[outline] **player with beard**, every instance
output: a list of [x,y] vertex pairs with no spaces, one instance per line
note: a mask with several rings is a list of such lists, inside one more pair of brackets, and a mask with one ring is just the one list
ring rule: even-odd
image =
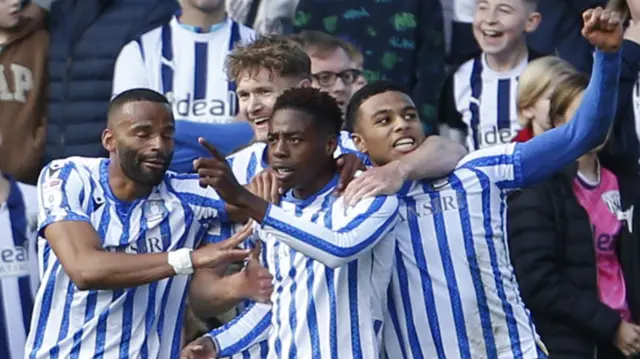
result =
[[174,121],[170,106],[163,95],[147,89],[132,89],[121,93],[109,104],[107,129],[102,134],[103,147],[109,152],[109,159],[74,157],[53,161],[42,171],[38,183],[40,206],[38,229],[40,234],[38,263],[42,272],[42,283],[36,296],[30,331],[25,352],[29,358],[90,358],[94,357],[117,358],[137,357],[152,358],[174,358],[178,355],[186,289],[190,273],[199,268],[214,268],[223,263],[246,258],[248,251],[235,248],[246,238],[247,232],[243,231],[226,241],[205,245],[214,234],[207,230],[217,221],[227,219],[224,204],[213,190],[199,186],[197,176],[180,175],[167,171],[174,149]]

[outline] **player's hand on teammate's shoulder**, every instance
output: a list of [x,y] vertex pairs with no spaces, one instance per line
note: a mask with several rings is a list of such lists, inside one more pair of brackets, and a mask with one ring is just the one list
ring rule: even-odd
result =
[[402,168],[402,164],[398,161],[393,161],[384,166],[370,168],[363,173],[358,177],[351,181],[344,192],[344,200],[346,205],[353,206],[359,201],[364,198],[382,195],[392,195],[398,192],[403,185],[407,177],[406,172]]
[[621,17],[618,12],[598,7],[597,8],[586,10],[583,14],[583,23],[582,33],[583,37],[588,40],[590,44],[605,52],[613,52],[618,50],[622,44],[623,32]]
[[193,341],[183,348],[181,352],[180,359],[215,359],[217,355],[215,345],[212,339],[207,336],[203,336]]
[[249,191],[267,201],[274,204],[279,205],[280,197],[287,189],[283,188],[281,182],[280,184],[275,173],[272,169],[268,168],[257,174],[251,181],[249,185]]
[[346,153],[348,154],[343,154],[336,159],[336,164],[338,169],[340,173],[339,181],[336,190],[336,194],[340,194],[346,189],[349,184],[356,176],[357,172],[366,170],[365,166],[359,157],[351,153]]
[[242,261],[250,255],[251,251],[247,249],[240,249],[239,247],[253,232],[251,225],[247,224],[238,232],[229,238],[221,242],[208,244],[203,246],[192,252],[192,260],[194,268],[211,268],[218,269],[223,273],[229,264],[236,261]]

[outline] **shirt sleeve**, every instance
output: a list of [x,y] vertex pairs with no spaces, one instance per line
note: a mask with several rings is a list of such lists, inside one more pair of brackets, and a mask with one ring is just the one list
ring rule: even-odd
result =
[[225,203],[220,197],[214,189],[209,186],[202,188],[199,183],[199,176],[196,174],[173,174],[171,181],[171,192],[192,208],[198,220],[203,221],[210,221],[210,225],[215,224],[216,219],[226,223],[229,221],[225,207]]
[[37,188],[38,198],[40,203],[38,215],[38,234],[44,237],[44,231],[47,226],[52,223],[64,221],[83,221],[91,223],[90,218],[82,204],[81,198],[88,198],[90,194],[73,162],[60,160],[52,162],[42,170],[38,181]]
[[148,78],[140,43],[137,41],[131,41],[123,47],[116,60],[114,71],[113,86],[112,93],[113,97],[127,90],[135,88],[149,88],[150,84]]
[[221,327],[213,330],[206,334],[216,343],[218,357],[228,357],[241,352],[267,339],[271,330],[271,319],[272,313],[271,308],[271,304],[259,303],[254,303],[241,314],[232,321]]
[[352,208],[344,207],[342,198],[338,198],[327,215],[330,222],[337,224],[333,230],[326,227],[298,217],[293,214],[286,212],[277,206],[269,205],[267,212],[262,224],[260,238],[269,240],[271,235],[296,250],[333,268],[346,264],[363,253],[370,250],[389,232],[393,229],[398,217],[398,199],[393,196],[380,196],[362,200]]

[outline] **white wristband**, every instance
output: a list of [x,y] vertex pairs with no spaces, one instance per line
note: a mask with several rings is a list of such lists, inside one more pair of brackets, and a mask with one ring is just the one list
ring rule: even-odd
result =
[[177,276],[178,275],[188,275],[193,273],[193,266],[192,262],[191,255],[192,250],[187,248],[182,248],[177,250],[168,252],[168,264],[172,266]]

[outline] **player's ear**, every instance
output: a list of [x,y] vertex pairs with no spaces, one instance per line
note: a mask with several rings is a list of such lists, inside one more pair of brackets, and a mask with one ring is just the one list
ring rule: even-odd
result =
[[297,87],[302,88],[307,88],[312,86],[312,84],[310,80],[308,79],[304,79],[299,82]]
[[329,156],[333,156],[336,150],[338,143],[338,138],[334,133],[327,138],[326,149],[326,155]]
[[115,143],[115,139],[113,135],[113,132],[109,129],[105,129],[102,134],[101,141],[104,148],[109,152],[113,152],[116,148]]
[[541,21],[542,15],[538,12],[535,11],[530,13],[527,19],[525,26],[525,32],[530,33],[534,32],[538,27]]
[[362,136],[360,134],[356,133],[351,133],[350,135],[352,140],[354,143],[359,152],[367,154],[368,152],[366,142]]

